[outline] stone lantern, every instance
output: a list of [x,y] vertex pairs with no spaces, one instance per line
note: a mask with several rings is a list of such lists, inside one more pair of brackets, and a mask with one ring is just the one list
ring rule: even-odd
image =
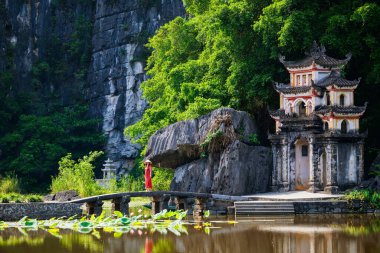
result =
[[103,175],[103,179],[110,180],[110,179],[114,179],[116,176],[116,169],[113,163],[113,161],[108,158],[103,165],[105,167],[102,169]]
[[112,160],[108,158],[103,165],[104,166],[102,170],[103,174],[103,178],[102,179],[98,179],[96,180],[101,187],[108,188],[110,187],[111,180],[116,178],[116,168]]

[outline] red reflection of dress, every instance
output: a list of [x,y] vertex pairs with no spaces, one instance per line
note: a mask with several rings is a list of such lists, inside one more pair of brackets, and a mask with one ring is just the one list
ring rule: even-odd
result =
[[147,163],[145,169],[145,186],[146,190],[152,190],[152,182],[151,178],[152,170],[152,165],[149,163]]
[[152,253],[153,247],[153,240],[150,238],[146,238],[145,243],[145,253]]

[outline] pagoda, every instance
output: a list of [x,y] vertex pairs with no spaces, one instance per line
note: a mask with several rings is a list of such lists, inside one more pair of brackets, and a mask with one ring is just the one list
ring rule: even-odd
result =
[[304,59],[296,61],[285,61],[285,57],[280,56],[280,60],[290,74],[290,84],[274,83],[274,89],[280,94],[280,108],[269,113],[276,123],[276,133],[269,136],[272,145],[273,159],[273,167],[271,185],[272,191],[282,191],[307,190],[312,192],[321,191],[332,193],[359,184],[363,176],[363,147],[365,135],[359,133],[359,119],[365,112],[366,106],[354,106],[354,90],[358,87],[360,79],[351,81],[346,79],[341,75],[341,71],[351,58],[349,53],[345,59],[337,59],[327,56],[325,48],[314,43]]

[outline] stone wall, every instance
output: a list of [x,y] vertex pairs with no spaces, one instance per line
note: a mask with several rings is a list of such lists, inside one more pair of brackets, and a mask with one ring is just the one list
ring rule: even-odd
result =
[[67,203],[19,203],[13,204],[0,204],[0,220],[5,221],[16,221],[20,219],[25,216],[28,216],[29,218],[42,219],[49,219],[55,217],[60,217],[64,216],[69,217],[75,215],[81,216],[82,214],[81,204]]
[[293,202],[296,215],[297,214],[328,214],[361,213],[373,213],[375,209],[368,207],[368,205],[357,202],[351,203],[351,204],[346,201],[307,201],[303,202]]

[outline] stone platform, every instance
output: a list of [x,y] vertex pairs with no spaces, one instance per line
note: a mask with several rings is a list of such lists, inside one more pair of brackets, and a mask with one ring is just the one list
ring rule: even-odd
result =
[[322,192],[320,193],[312,193],[305,191],[292,191],[288,192],[270,192],[258,194],[251,195],[247,195],[243,196],[246,197],[251,200],[272,201],[310,201],[331,200],[337,200],[344,196],[345,195],[337,194],[326,194]]

